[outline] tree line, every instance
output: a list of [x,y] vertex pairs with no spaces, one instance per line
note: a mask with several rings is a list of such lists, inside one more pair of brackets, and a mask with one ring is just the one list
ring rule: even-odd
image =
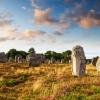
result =
[[[47,51],[44,53],[42,54],[48,59],[55,58],[53,59],[58,60],[64,59],[62,60],[67,61],[69,61],[71,58],[71,50],[67,50],[61,53],[58,53],[54,51]],[[14,59],[16,55],[20,55],[25,59],[27,55],[33,52],[35,53],[35,49],[34,48],[30,48],[28,51],[28,52],[21,50],[19,51],[15,49],[11,49],[7,52],[6,56],[7,54],[7,58],[12,57]]]
[[[56,60],[56,61],[60,61],[63,60],[63,62],[69,62],[70,59],[71,61],[71,57],[72,51],[71,50],[67,50],[61,53],[56,52],[54,51],[49,51],[51,50],[47,51],[44,53],[41,54],[44,55],[46,59],[50,59],[49,60],[52,58]],[[34,48],[30,48],[28,51],[28,52],[21,50],[11,49],[6,53],[8,60],[11,56],[11,58],[15,59],[16,54],[17,55],[21,55],[25,60],[27,58],[25,57],[29,54],[30,54],[34,52],[35,54],[35,49]],[[87,64],[91,63],[91,60],[93,59],[86,59],[86,63],[89,63]]]

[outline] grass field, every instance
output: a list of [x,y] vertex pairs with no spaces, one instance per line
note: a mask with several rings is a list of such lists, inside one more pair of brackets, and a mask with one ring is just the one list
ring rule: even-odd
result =
[[48,65],[50,64],[44,64],[38,67],[32,68],[32,67],[30,68],[25,65],[23,65],[12,63],[7,63],[3,64],[0,64],[0,100],[100,100],[100,73],[97,73],[96,68],[91,65],[87,65],[87,71],[86,69],[87,74],[83,77],[78,78],[71,75],[71,65],[67,64],[54,64]]

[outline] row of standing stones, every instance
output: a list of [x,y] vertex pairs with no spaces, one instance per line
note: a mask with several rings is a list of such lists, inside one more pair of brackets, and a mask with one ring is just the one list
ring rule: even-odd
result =
[[[73,47],[72,52],[71,58],[72,60],[72,75],[77,76],[84,76],[86,71],[86,59],[85,54],[83,48],[83,47],[76,45],[78,46]],[[40,54],[35,54],[34,52],[30,54],[26,57],[26,61],[27,61],[29,66],[38,66],[42,63],[44,63],[45,59],[45,57],[44,56]],[[95,66],[96,66],[97,71],[100,71],[100,57],[99,57],[92,59],[92,62],[91,63]],[[4,52],[1,52],[0,55],[0,62],[4,62],[3,63],[7,62],[7,58]],[[21,55],[17,55],[16,57],[15,55],[15,62],[22,63],[23,61],[22,56]],[[10,58],[9,60],[11,60]]]

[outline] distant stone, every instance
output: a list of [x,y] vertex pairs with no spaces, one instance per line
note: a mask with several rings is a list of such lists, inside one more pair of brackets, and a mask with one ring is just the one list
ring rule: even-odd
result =
[[23,61],[23,60],[22,56],[18,54],[18,55],[15,56],[15,62],[18,63],[22,63]]
[[53,57],[49,60],[51,60],[51,64],[54,64],[56,61],[54,57]]
[[85,75],[86,67],[86,62],[85,58],[86,60],[83,48],[80,46],[75,46],[74,48],[73,46],[72,53],[72,74],[75,76],[81,76]]
[[45,63],[46,59],[46,57],[42,54],[40,54],[42,64],[43,63]]
[[15,61],[17,64],[18,59],[18,55],[16,55],[15,57]]
[[4,52],[0,52],[0,63],[4,63],[7,62],[7,57],[5,53]]
[[14,61],[13,57],[9,57],[8,60],[8,62],[13,62]]
[[63,64],[65,62],[64,59],[61,59],[60,63]]
[[60,60],[55,60],[55,64],[60,64]]
[[92,65],[96,67],[97,71],[100,71],[100,57],[96,56],[98,57],[94,57],[92,60]]
[[96,66],[96,64],[98,57],[94,57],[91,62],[93,66]]
[[18,63],[23,63],[23,59],[22,56],[19,56],[18,59]]
[[51,64],[51,60],[48,60],[48,64]]
[[96,64],[96,68],[99,72],[100,70],[100,57],[98,57]]
[[32,53],[28,55],[27,56],[26,58],[29,66],[34,66],[34,67],[38,66],[43,63],[44,63],[45,59],[46,58],[42,55],[40,54],[36,54]]

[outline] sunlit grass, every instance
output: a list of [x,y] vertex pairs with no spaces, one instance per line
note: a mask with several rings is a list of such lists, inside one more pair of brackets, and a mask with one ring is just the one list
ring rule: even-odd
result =
[[23,65],[12,63],[8,63],[4,64],[0,64],[0,100],[99,100],[100,98],[100,73],[97,73],[95,67],[90,64],[91,65],[87,65],[86,72],[87,72],[85,76],[83,77],[73,77],[71,73],[71,65],[67,64],[43,64],[38,67],[33,67],[30,68],[23,64]]

